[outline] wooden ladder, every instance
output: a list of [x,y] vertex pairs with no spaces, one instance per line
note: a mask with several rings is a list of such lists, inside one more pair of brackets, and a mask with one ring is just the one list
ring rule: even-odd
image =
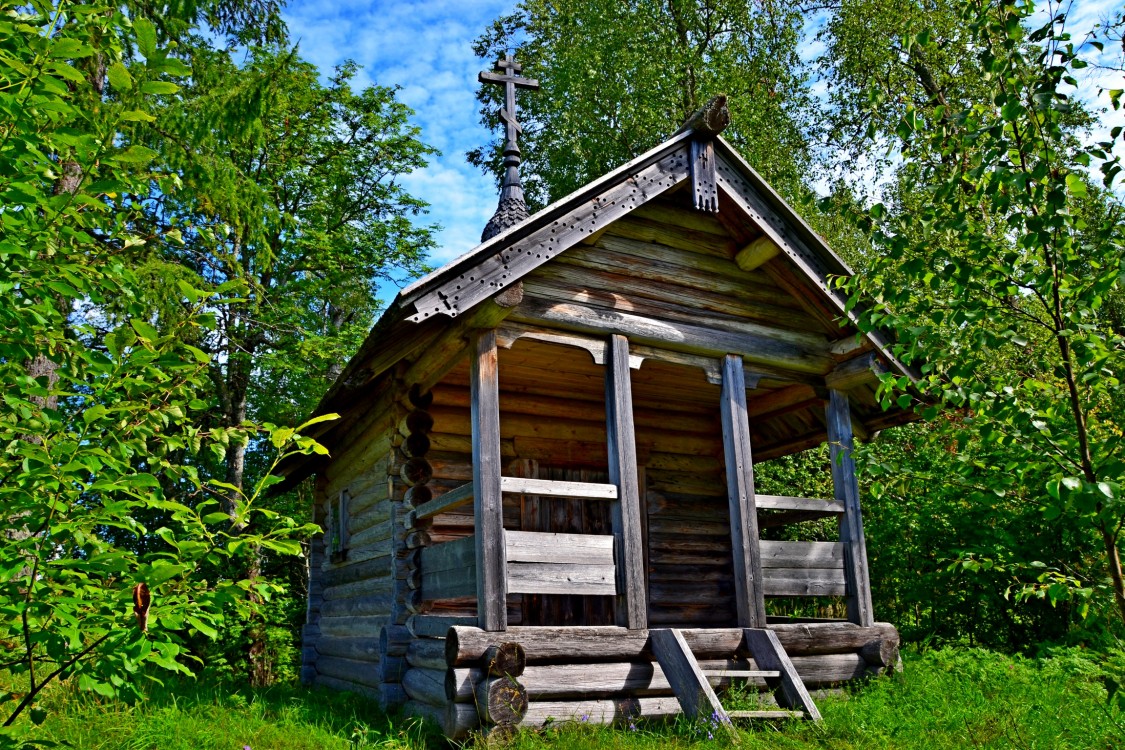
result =
[[[753,718],[805,718],[819,722],[821,716],[797,672],[774,632],[768,629],[748,628],[743,630],[746,643],[758,669],[738,671],[702,669],[679,629],[650,629],[652,651],[674,692],[685,715],[691,718],[711,718],[729,728],[732,719]],[[740,711],[725,711],[711,685],[724,677],[763,678],[774,693],[782,710]]]

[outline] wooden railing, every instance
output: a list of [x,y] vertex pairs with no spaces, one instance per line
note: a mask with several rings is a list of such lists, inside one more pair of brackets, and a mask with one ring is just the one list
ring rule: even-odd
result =
[[758,510],[769,510],[771,513],[759,514],[758,525],[762,528],[772,527],[843,514],[846,510],[843,504],[835,500],[767,495],[755,495],[755,504]]
[[[618,496],[617,487],[611,484],[590,483],[546,480],[514,477],[501,477],[501,491],[505,493],[515,493],[554,497],[564,497],[599,500],[616,500]],[[427,519],[461,506],[471,503],[474,499],[472,482],[443,493],[438,497],[415,508],[408,522]]]
[[764,595],[769,596],[801,596],[846,595],[846,584],[844,562],[844,545],[838,542],[801,542],[761,540],[760,545]]

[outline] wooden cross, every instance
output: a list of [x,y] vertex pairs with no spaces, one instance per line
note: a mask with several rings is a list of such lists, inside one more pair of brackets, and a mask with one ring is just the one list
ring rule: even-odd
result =
[[519,153],[517,142],[518,135],[522,133],[522,128],[517,120],[516,109],[516,88],[536,90],[540,87],[538,81],[520,76],[522,67],[507,53],[504,58],[498,60],[494,68],[496,72],[479,72],[478,79],[479,83],[502,84],[505,88],[505,97],[504,106],[499,115],[506,126],[506,141],[504,149],[505,156],[513,155],[518,157]]

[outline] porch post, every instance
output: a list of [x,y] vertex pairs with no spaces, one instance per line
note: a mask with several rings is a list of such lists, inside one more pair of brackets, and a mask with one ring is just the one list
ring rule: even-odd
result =
[[831,467],[835,499],[844,505],[845,510],[840,520],[840,540],[844,547],[848,621],[861,626],[871,626],[874,622],[868,566],[860,506],[855,464],[852,456],[853,437],[848,396],[844,391],[830,389],[826,412],[827,432],[830,449]]
[[647,628],[647,611],[642,542],[638,470],[635,440],[629,360],[629,343],[625,336],[615,334],[610,337],[606,360],[606,402],[609,482],[618,487],[618,500],[612,504],[612,526],[615,539],[615,564],[617,580],[616,624],[631,629]]
[[721,410],[725,461],[726,467],[738,626],[742,628],[762,628],[766,626],[766,618],[754,487],[753,466],[746,402],[746,384],[742,357],[729,353],[723,360]]
[[491,329],[477,333],[473,345],[470,377],[476,570],[478,626],[485,631],[506,631],[507,568],[502,508],[497,357],[496,331]]

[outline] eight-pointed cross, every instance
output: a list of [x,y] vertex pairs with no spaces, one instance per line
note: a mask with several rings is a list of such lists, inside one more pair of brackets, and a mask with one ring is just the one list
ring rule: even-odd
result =
[[479,83],[503,84],[505,88],[505,97],[504,106],[499,114],[506,126],[506,141],[503,152],[505,157],[514,156],[518,158],[520,153],[517,143],[518,134],[523,133],[516,116],[516,88],[536,90],[540,88],[537,80],[525,78],[518,75],[523,68],[507,53],[504,58],[498,61],[495,66],[496,72],[481,72],[478,76]]

